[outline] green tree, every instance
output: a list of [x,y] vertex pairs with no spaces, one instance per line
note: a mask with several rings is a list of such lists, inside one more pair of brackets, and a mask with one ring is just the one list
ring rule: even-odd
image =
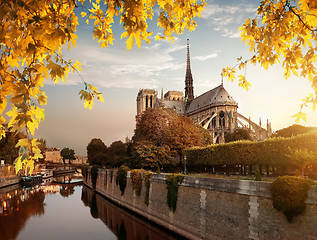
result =
[[110,161],[108,156],[107,153],[107,146],[103,143],[104,142],[100,139],[95,138],[91,140],[87,146],[87,155],[89,164],[92,165],[96,164],[97,165],[103,165],[104,160],[105,161],[104,165],[106,165]]
[[[198,3],[194,0],[183,0],[167,1],[163,0],[149,1],[107,0],[102,1],[98,0],[87,1],[83,0],[14,0],[0,2],[0,76],[1,80],[0,103],[0,138],[4,137],[6,133],[4,126],[6,121],[4,117],[5,112],[9,117],[9,127],[12,132],[25,130],[29,136],[18,142],[20,156],[15,161],[15,167],[17,172],[25,165],[31,166],[29,171],[32,171],[34,162],[42,157],[38,148],[36,139],[32,139],[35,131],[45,116],[43,107],[48,101],[43,87],[46,79],[56,83],[61,80],[65,82],[69,72],[76,72],[81,71],[80,62],[66,59],[63,55],[63,47],[76,47],[76,32],[79,24],[78,17],[84,18],[87,24],[91,24],[93,29],[93,38],[97,38],[101,47],[105,47],[113,43],[114,37],[112,29],[115,24],[123,28],[121,38],[125,38],[128,51],[135,44],[140,48],[142,40],[149,44],[152,33],[148,29],[148,21],[151,21],[154,15],[154,8],[159,11],[157,26],[163,30],[162,34],[156,36],[156,39],[167,39],[173,41],[174,36],[180,34],[185,30],[193,31],[196,26],[195,17],[199,17],[206,4],[204,0]],[[94,99],[104,101],[101,93],[93,86],[84,82],[85,88],[80,91],[80,97],[84,102],[84,107],[91,109]],[[83,9],[80,13],[74,9]]]
[[250,135],[248,130],[240,128],[236,129],[233,133],[227,133],[225,136],[225,142],[229,142],[241,140],[252,140],[252,137]]
[[169,155],[170,150],[168,146],[167,145],[161,146],[156,146],[152,143],[147,141],[141,141],[134,145],[132,150],[133,168],[141,168],[156,171],[160,171],[167,168],[168,166],[172,164],[172,160],[170,156]]
[[307,127],[297,124],[293,124],[293,125],[286,128],[281,129],[276,131],[272,136],[273,137],[290,137],[295,136],[306,133],[310,132],[316,129],[316,128],[311,127]]
[[117,141],[112,142],[108,149],[108,152],[112,155],[118,155],[116,156],[126,155],[127,148],[127,144],[122,142],[121,140]]
[[75,160],[76,159],[74,150],[72,149],[67,148],[63,148],[61,151],[61,155],[63,159],[64,164],[65,164],[65,160],[68,159],[69,161],[69,165],[71,160]]

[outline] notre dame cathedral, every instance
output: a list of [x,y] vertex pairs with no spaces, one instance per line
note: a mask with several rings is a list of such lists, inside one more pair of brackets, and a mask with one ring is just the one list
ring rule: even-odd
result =
[[163,89],[161,93],[161,98],[158,97],[157,91],[149,89],[140,89],[137,96],[137,110],[136,121],[138,121],[144,111],[148,108],[170,108],[176,110],[179,115],[184,115],[190,117],[194,122],[199,124],[210,131],[214,143],[225,143],[225,134],[234,132],[238,128],[248,129],[251,136],[256,140],[263,140],[272,134],[271,124],[267,121],[266,129],[261,126],[261,119],[259,124],[254,123],[249,119],[238,113],[238,104],[229,94],[225,89],[222,84],[215,88],[208,91],[197,97],[194,96],[193,78],[191,72],[190,59],[189,44],[187,39],[187,63],[185,79],[185,94],[181,91],[168,91],[163,96]]

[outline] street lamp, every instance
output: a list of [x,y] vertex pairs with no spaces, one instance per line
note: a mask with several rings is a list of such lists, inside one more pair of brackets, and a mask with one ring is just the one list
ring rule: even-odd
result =
[[184,155],[184,175],[187,175],[186,163],[186,159],[187,159],[186,155]]

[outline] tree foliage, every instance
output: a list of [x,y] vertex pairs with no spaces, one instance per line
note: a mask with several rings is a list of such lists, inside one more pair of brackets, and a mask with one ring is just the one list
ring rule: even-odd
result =
[[252,140],[252,137],[250,135],[248,130],[246,129],[239,128],[237,129],[232,133],[227,133],[225,136],[225,142],[231,142],[241,140]]
[[307,133],[312,131],[316,129],[316,128],[311,127],[307,127],[297,124],[293,124],[293,125],[286,128],[281,129],[276,131],[272,136],[273,137],[289,137],[296,136],[298,135]]
[[170,156],[169,157],[170,148],[166,145],[160,146],[156,146],[152,143],[147,141],[143,141],[136,143],[132,151],[132,156],[133,162],[132,167],[135,168],[141,168],[150,170],[159,171],[163,168],[170,164],[172,164],[172,160]]
[[[238,59],[238,64],[234,67],[228,67],[223,69],[223,75],[233,81],[236,76],[236,70],[245,68],[248,62],[255,64],[259,64],[265,69],[277,63],[281,62],[284,70],[284,79],[290,78],[291,74],[305,78],[310,82],[313,91],[307,95],[300,106],[300,112],[294,115],[297,122],[301,119],[306,120],[306,115],[302,110],[304,106],[311,105],[314,111],[317,106],[317,75],[316,63],[317,59],[316,55],[317,39],[317,5],[315,0],[279,0],[275,1],[269,0],[263,0],[260,4],[257,10],[257,16],[253,19],[247,19],[241,28],[241,38],[246,44],[250,46],[250,51],[254,54],[249,60],[242,60],[242,57]],[[239,86],[247,89],[252,85],[246,80],[244,75],[238,75]]]
[[176,153],[181,156],[182,149],[193,146],[202,146],[206,143],[210,143],[211,139],[209,135],[206,135],[204,131],[202,131],[200,127],[197,127],[190,118],[186,117],[180,116],[174,110],[170,109],[160,109],[150,108],[145,111],[142,115],[141,119],[137,124],[133,138],[133,140],[135,143],[143,141],[151,142],[154,146],[159,147],[163,147],[168,146],[170,150]]
[[19,140],[25,138],[25,134],[24,134],[20,132],[19,133],[15,132],[8,132],[5,137],[3,137],[0,141],[0,152],[1,160],[6,160],[4,161],[8,164],[13,164],[14,160],[18,157],[18,149],[16,148],[15,147]]
[[90,165],[97,165],[101,166],[104,161],[109,161],[108,156],[106,156],[107,152],[107,146],[103,143],[104,142],[100,139],[95,138],[91,140],[87,146],[87,153],[88,161]]
[[69,148],[63,148],[61,151],[61,155],[63,159],[64,164],[65,164],[65,160],[67,159],[69,160],[69,164],[71,160],[75,160],[76,159],[74,150]]
[[[80,62],[63,58],[62,46],[76,47],[76,31],[79,24],[78,17],[75,12],[75,7],[81,7],[82,11],[79,17],[85,18],[87,24],[93,24],[93,37],[99,40],[101,48],[113,43],[114,37],[112,31],[115,18],[121,20],[117,23],[124,29],[120,38],[125,38],[128,50],[135,44],[140,47],[142,39],[150,43],[149,37],[152,33],[148,31],[148,21],[153,19],[155,8],[159,9],[159,16],[157,20],[157,25],[164,30],[163,35],[157,35],[155,39],[166,39],[173,40],[173,36],[182,33],[184,29],[194,30],[196,23],[194,19],[204,8],[205,4],[204,0],[199,3],[194,0],[180,0],[170,1],[160,0],[154,1],[140,0],[136,1],[118,0],[91,1],[79,0],[14,0],[12,1],[1,1],[0,6],[0,82],[1,86],[0,97],[0,138],[4,136],[6,131],[4,127],[5,119],[2,114],[6,113],[9,117],[9,127],[12,132],[24,130],[29,136],[18,143],[19,151],[19,156],[15,161],[15,167],[17,172],[25,165],[29,166],[42,157],[36,139],[32,139],[34,132],[38,127],[45,115],[43,107],[48,101],[45,92],[42,88],[46,80],[50,80],[54,82],[66,81],[69,72],[76,72],[81,71]],[[85,108],[91,108],[95,99],[103,101],[102,94],[93,86],[84,82],[85,88],[79,92]],[[11,109],[6,107],[11,104]]]

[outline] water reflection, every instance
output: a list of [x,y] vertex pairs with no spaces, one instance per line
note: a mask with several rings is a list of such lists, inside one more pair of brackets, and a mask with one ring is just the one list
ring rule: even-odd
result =
[[47,185],[42,185],[29,188],[23,188],[18,185],[0,189],[0,240],[41,239],[49,240],[62,239],[74,239],[78,240],[95,239],[145,240],[180,239],[170,235],[162,229],[148,223],[114,205],[85,187],[68,184],[56,184],[49,180]]
[[26,222],[31,216],[44,214],[44,206],[45,192],[40,187],[25,189],[23,189],[16,185],[16,189],[11,189],[8,191],[2,189],[0,193],[0,201],[1,205],[0,210],[0,239],[6,240],[15,239],[20,231],[20,230],[24,228]]
[[89,206],[91,215],[94,218],[100,218],[105,225],[116,235],[119,240],[147,240],[178,239],[183,239],[180,237],[175,237],[171,235],[164,230],[149,223],[144,220],[139,218],[117,206],[111,203],[97,194],[91,190],[83,186],[82,194],[81,198],[85,206]]

